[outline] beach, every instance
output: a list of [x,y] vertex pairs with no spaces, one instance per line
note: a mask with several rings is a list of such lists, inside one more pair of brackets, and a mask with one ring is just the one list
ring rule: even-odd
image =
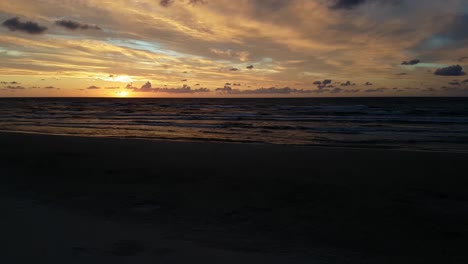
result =
[[377,149],[286,145],[147,140],[9,133],[0,133],[1,208],[5,213],[1,223],[2,240],[0,262],[9,263],[184,263],[192,262],[215,263],[467,263],[466,247],[468,240],[468,177],[468,153],[410,151]]

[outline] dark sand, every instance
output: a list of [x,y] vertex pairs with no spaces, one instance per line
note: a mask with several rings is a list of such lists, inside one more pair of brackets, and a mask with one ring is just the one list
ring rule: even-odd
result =
[[0,263],[381,263],[468,263],[468,154],[381,150],[193,142],[173,142],[71,137],[7,133],[0,133],[0,188],[2,216],[0,220]]

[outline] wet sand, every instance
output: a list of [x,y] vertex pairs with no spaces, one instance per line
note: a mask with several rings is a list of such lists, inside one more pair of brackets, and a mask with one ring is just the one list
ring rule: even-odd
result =
[[1,263],[23,263],[35,261],[39,263],[183,263],[191,262],[212,263],[467,263],[468,225],[468,154],[364,149],[196,142],[179,142],[35,135],[31,134],[0,133],[1,210],[5,212],[0,224],[3,235],[0,258]]

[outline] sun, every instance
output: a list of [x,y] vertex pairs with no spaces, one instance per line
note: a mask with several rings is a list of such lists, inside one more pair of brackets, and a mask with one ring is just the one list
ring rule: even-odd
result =
[[116,92],[117,97],[128,97],[129,93],[126,91],[118,91],[120,92]]

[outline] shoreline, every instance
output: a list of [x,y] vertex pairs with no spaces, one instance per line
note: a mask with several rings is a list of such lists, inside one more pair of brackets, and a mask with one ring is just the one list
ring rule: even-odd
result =
[[348,149],[378,151],[416,152],[441,153],[464,154],[468,154],[468,149],[465,151],[450,149],[446,150],[406,148],[400,148],[396,146],[380,146],[360,145],[337,145],[315,144],[289,144],[273,143],[253,141],[241,141],[221,139],[218,140],[214,139],[192,138],[173,139],[171,138],[132,137],[114,136],[99,136],[85,135],[63,134],[59,134],[28,131],[20,131],[0,130],[0,134],[20,134],[31,135],[50,136],[63,137],[86,138],[108,139],[121,140],[157,142],[162,143],[166,142],[187,143],[229,144],[263,145],[268,146],[291,147],[299,147],[323,149],[340,149],[344,150]]
[[[37,201],[52,212],[56,210],[65,216],[69,214],[94,217],[118,224],[135,227],[144,226],[167,231],[166,235],[208,248],[227,250],[231,252],[255,252],[266,257],[278,253],[310,260],[322,259],[316,263],[419,263],[449,262],[460,263],[468,259],[463,247],[468,240],[467,212],[468,198],[466,191],[468,180],[464,175],[468,168],[468,155],[460,153],[432,152],[251,144],[131,140],[7,133],[0,133],[0,166],[2,173],[2,196],[15,201],[23,199]],[[9,228],[21,229],[25,226],[14,225]]]

